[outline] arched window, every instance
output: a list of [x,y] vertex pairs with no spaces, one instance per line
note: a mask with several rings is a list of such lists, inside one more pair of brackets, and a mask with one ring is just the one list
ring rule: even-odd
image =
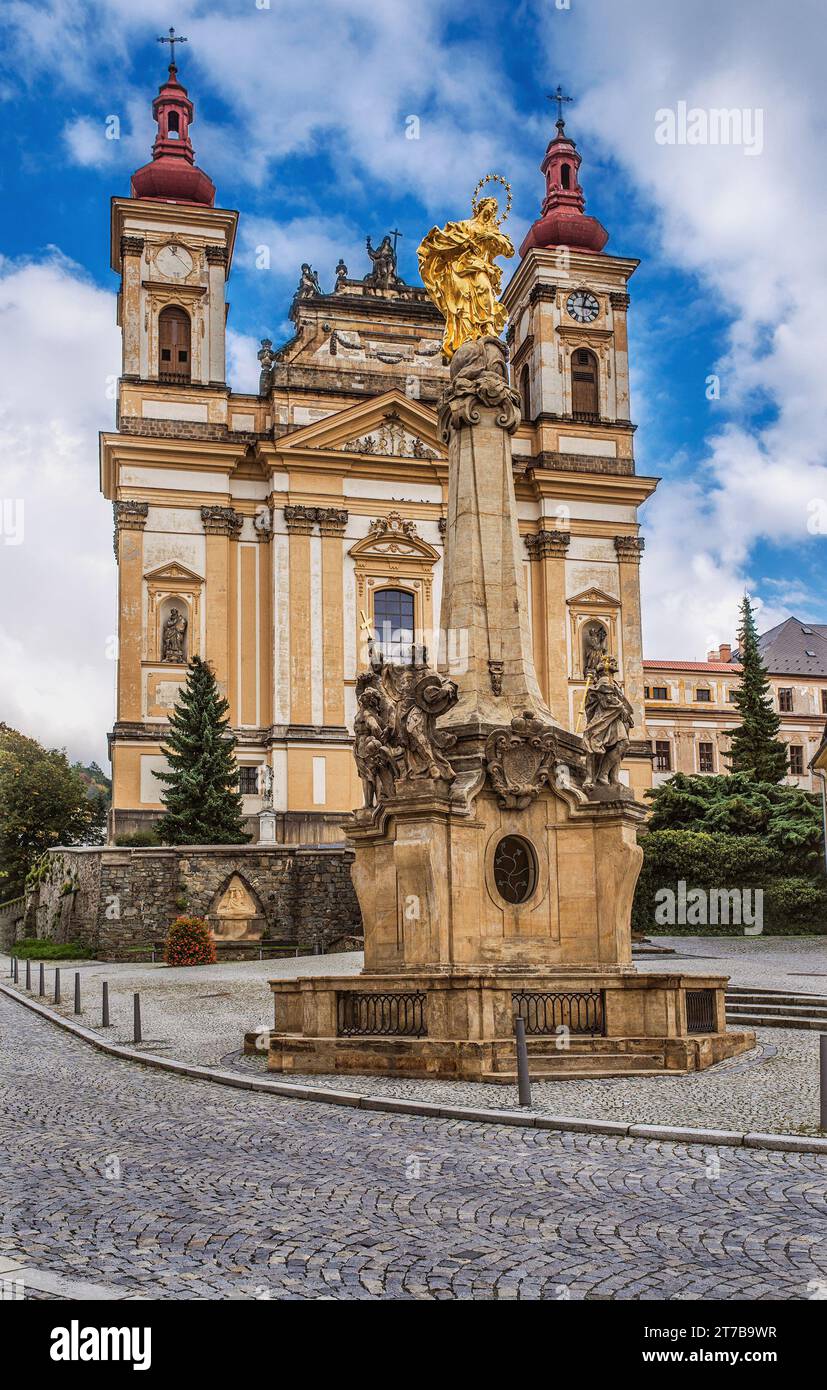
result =
[[561,167],[561,184],[562,188],[568,190],[571,186],[571,170],[569,165],[564,163]]
[[187,382],[191,381],[191,332],[189,315],[179,306],[168,306],[159,314],[159,381],[172,383]]
[[521,400],[521,408],[523,420],[527,421],[531,419],[530,375],[528,364],[522,368],[519,379],[519,392]]
[[168,115],[167,132],[168,138],[178,139],[180,137],[179,116],[178,112],[174,111],[170,111]]
[[598,369],[597,359],[594,354],[586,349],[576,349],[572,355],[571,364],[571,382],[572,414],[577,419],[587,421],[599,420]]
[[414,595],[409,591],[397,589],[382,589],[374,594],[374,642],[386,661],[401,663],[411,662],[414,637]]

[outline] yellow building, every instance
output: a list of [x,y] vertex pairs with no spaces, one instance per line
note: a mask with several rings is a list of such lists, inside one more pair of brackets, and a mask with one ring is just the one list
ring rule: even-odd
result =
[[[101,490],[114,504],[119,575],[119,654],[116,721],[112,733],[113,835],[144,829],[160,814],[161,741],[191,655],[209,659],[230,702],[246,813],[259,811],[259,768],[272,767],[279,838],[287,842],[341,839],[341,816],[362,801],[350,744],[357,674],[366,665],[369,637],[403,660],[414,642],[437,653],[448,464],[435,407],[448,376],[441,354],[442,319],[421,288],[401,281],[390,236],[371,248],[368,274],[352,278],[341,261],[330,293],[305,265],[291,310],[295,334],[277,350],[263,340],[259,394],[232,393],[225,375],[226,284],[231,270],[238,214],[215,206],[213,184],[195,164],[188,133],[194,110],[173,66],[152,108],[159,128],[152,160],[132,177],[131,197],[111,200],[112,267],[122,278],[117,308],[124,350],[116,430],[101,436]],[[513,379],[523,399],[523,422],[515,436],[516,484],[536,665],[541,688],[558,722],[576,729],[588,675],[605,653],[614,656],[637,719],[622,777],[637,789],[651,783],[651,761],[644,723],[640,614],[638,510],[658,481],[635,474],[628,380],[627,284],[638,262],[604,254],[605,230],[586,214],[578,177],[580,156],[560,120],[543,162],[547,193],[505,293]],[[462,634],[452,634],[442,661],[462,662]]]
[[[646,728],[653,747],[655,784],[663,781],[676,772],[725,775],[731,733],[741,721],[733,700],[740,681],[741,666],[730,645],[722,645],[703,662],[659,660],[644,660]],[[808,624],[792,617],[759,637],[760,651],[769,676],[771,699],[781,721],[779,736],[788,746],[789,773],[785,781],[806,790],[818,790],[811,764],[821,741],[827,709],[827,626]]]

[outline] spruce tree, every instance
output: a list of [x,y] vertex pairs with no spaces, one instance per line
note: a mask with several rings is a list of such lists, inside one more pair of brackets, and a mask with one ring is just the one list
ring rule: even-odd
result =
[[189,662],[186,681],[170,719],[170,732],[162,747],[169,766],[169,772],[155,774],[167,785],[161,797],[166,809],[157,827],[158,836],[164,844],[239,844],[250,840],[242,828],[242,798],[237,788],[238,772],[235,757],[235,739],[229,731],[228,702],[219,692],[213,671],[207,662],[196,656]]
[[754,617],[749,598],[745,593],[741,606],[741,620],[738,635],[740,660],[742,668],[741,682],[735,693],[735,704],[741,716],[741,724],[733,731],[728,757],[730,768],[733,773],[743,772],[760,782],[776,784],[782,781],[788,771],[788,755],[785,743],[777,738],[781,721],[772,704],[768,674],[761,657]]

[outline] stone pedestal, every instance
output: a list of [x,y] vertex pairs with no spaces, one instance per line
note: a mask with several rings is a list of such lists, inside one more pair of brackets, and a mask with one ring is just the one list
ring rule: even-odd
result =
[[365,928],[365,968],[361,977],[271,980],[276,1008],[268,1064],[275,1071],[315,1072],[360,1071],[509,1080],[515,1076],[514,1017],[524,1017],[534,1076],[651,1073],[694,1070],[754,1045],[753,1034],[725,1032],[723,977],[640,975],[632,965],[630,915],[642,855],[635,833],[646,812],[617,780],[617,765],[634,716],[608,665],[595,685],[584,739],[557,727],[541,695],[533,667],[517,529],[510,438],[519,421],[516,393],[508,386],[503,343],[490,337],[462,345],[451,362],[451,383],[439,410],[449,455],[449,493],[442,623],[449,631],[443,654],[464,653],[458,668],[376,664],[357,681],[355,752],[367,802],[347,826],[356,851],[352,874]]
[[262,845],[274,845],[277,843],[276,832],[276,816],[274,810],[270,809],[261,811],[258,816],[259,826],[259,831],[258,842]]

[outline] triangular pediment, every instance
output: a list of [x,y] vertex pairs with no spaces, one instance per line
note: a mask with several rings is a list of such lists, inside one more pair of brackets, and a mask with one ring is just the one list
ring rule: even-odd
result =
[[567,599],[568,606],[586,608],[604,608],[608,607],[617,608],[621,606],[618,598],[597,587],[591,587],[586,590]]
[[185,581],[203,583],[203,577],[178,562],[168,562],[163,565],[145,573],[144,578],[148,580],[167,582],[181,582]]
[[435,411],[395,390],[357,404],[281,437],[278,442],[279,451],[285,453],[312,450],[382,458],[408,458],[415,462],[431,462],[445,459],[445,448],[439,437]]

